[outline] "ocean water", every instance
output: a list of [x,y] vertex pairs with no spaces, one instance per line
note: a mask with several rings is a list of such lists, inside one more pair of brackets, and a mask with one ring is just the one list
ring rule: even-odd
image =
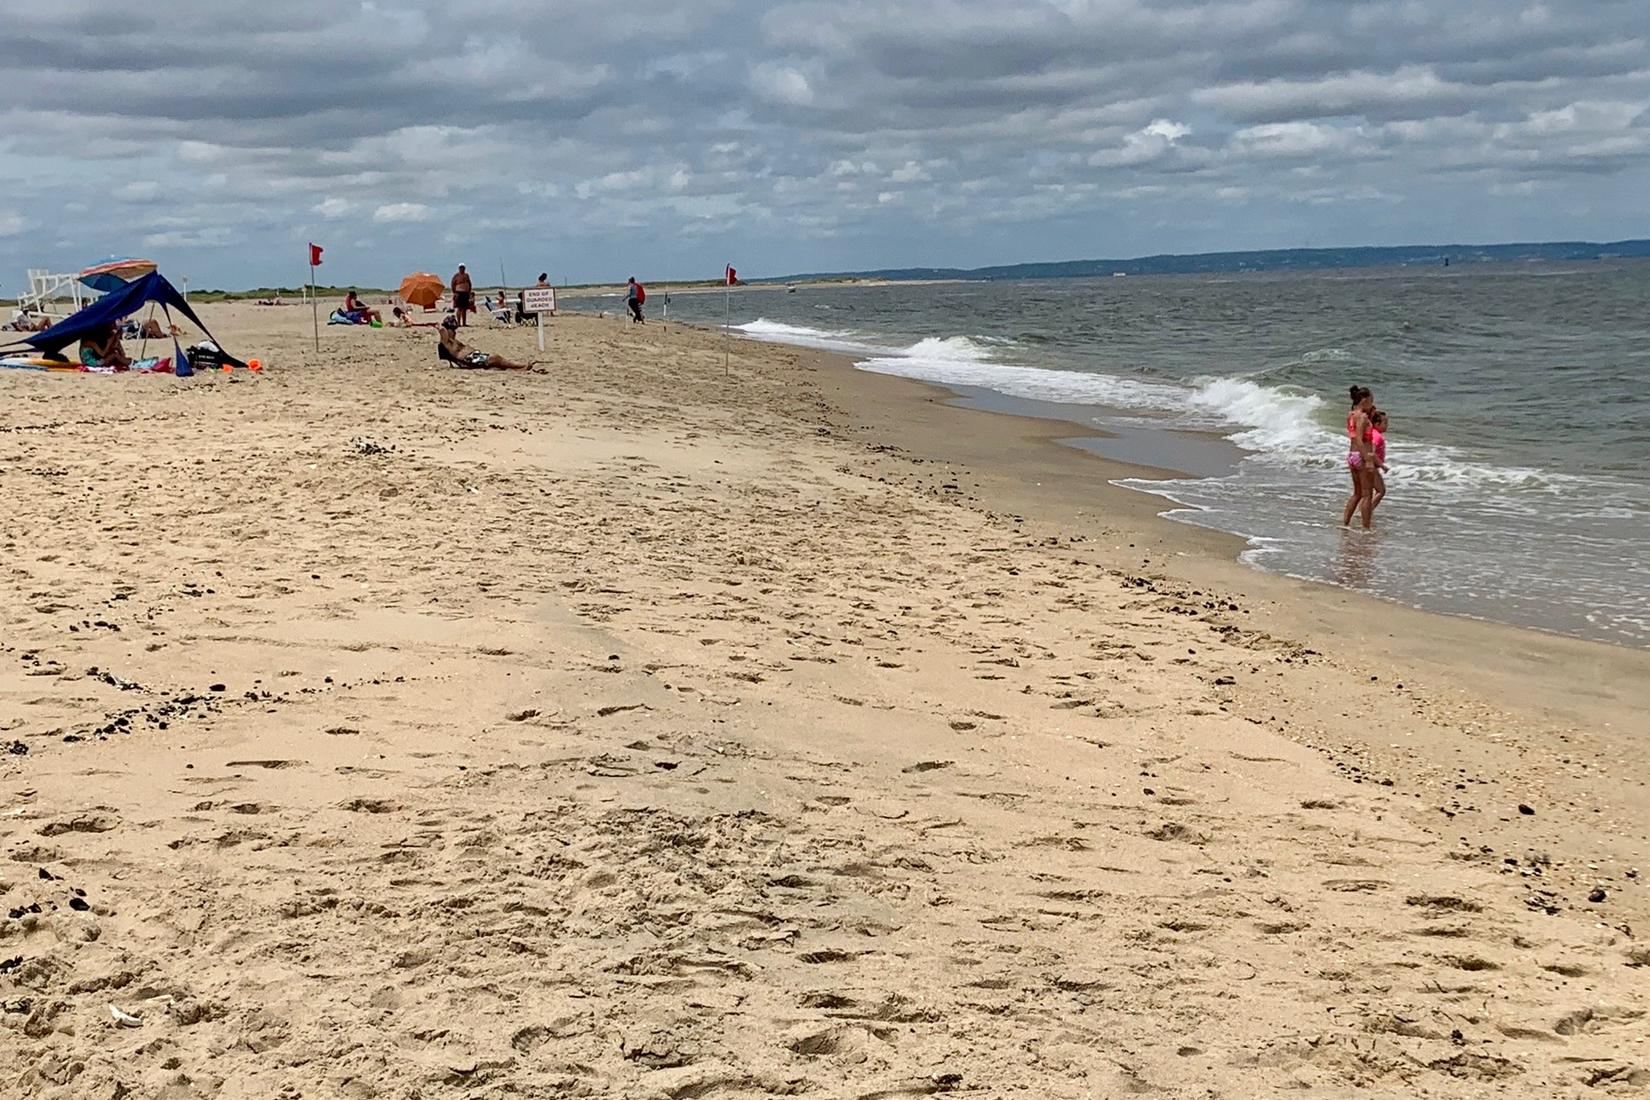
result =
[[[1100,429],[1158,427],[1219,433],[1243,452],[1236,469],[1225,476],[1125,482],[1164,497],[1168,515],[1247,537],[1246,560],[1260,568],[1350,587],[1407,604],[1650,648],[1650,263],[1568,265],[1072,280],[915,286],[760,289],[732,295],[732,322],[743,336],[844,352],[865,369],[1078,407]],[[1353,381],[1370,385],[1390,416],[1388,493],[1373,533],[1341,530],[1338,518],[1350,484],[1344,467],[1346,392]],[[677,294],[670,301],[672,318],[721,324],[723,296]],[[660,314],[664,288],[652,288],[650,313]]]

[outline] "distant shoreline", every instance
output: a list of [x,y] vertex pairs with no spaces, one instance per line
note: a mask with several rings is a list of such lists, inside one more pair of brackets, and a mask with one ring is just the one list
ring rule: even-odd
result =
[[[655,296],[663,294],[713,294],[727,290],[733,293],[854,287],[867,288],[893,286],[923,286],[956,284],[970,281],[961,279],[916,279],[910,280],[890,279],[852,278],[786,282],[782,281],[742,282],[731,289],[716,281],[677,284],[661,281],[646,285],[654,287],[649,293]],[[625,288],[621,286],[598,285],[557,288],[560,295],[571,298],[591,298],[622,295]]]
[[[1283,274],[1392,268],[1424,269],[1457,266],[1482,270],[1486,266],[1574,262],[1613,263],[1650,260],[1650,239],[1629,239],[1611,242],[1564,241],[1492,244],[1441,244],[1281,249],[1150,255],[1123,259],[1082,259],[1062,261],[1036,261],[971,268],[904,267],[763,277],[741,284],[737,289],[832,286],[935,285],[961,282],[1161,275]],[[308,288],[267,286],[240,290],[198,289],[189,296],[191,301],[239,300],[278,295],[297,298]],[[365,295],[394,295],[395,289],[354,284],[317,286],[317,297],[341,297],[349,288]],[[684,281],[652,280],[652,284],[682,293],[724,289],[720,279]],[[556,285],[557,291],[574,296],[593,296],[625,284],[614,282]],[[478,281],[478,287],[492,289],[500,284]],[[15,299],[0,299],[0,305],[15,307]],[[522,284],[509,284],[508,289],[519,289]]]

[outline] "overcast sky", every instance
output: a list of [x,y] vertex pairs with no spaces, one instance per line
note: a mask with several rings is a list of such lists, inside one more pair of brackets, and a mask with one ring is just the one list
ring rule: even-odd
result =
[[307,240],[327,247],[323,280],[384,285],[419,267],[446,275],[462,260],[490,283],[503,261],[512,282],[548,270],[556,280],[715,278],[729,259],[747,275],[887,266],[959,265],[1245,248],[1650,236],[1650,21],[1644,0],[1530,3],[1495,0],[1167,2],[1124,0],[977,0],[762,2],[758,0],[401,2],[154,0],[127,8],[100,0],[8,3],[0,43],[0,292],[14,292],[27,266],[75,269],[112,254],[145,254],[196,286],[243,287],[302,278]]

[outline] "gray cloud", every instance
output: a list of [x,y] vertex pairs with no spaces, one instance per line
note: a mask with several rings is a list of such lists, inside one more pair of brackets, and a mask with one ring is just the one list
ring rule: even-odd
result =
[[707,0],[560,6],[536,0],[228,5],[210,0],[157,0],[116,20],[94,0],[66,0],[11,12],[0,55],[10,80],[0,122],[0,247],[13,267],[74,264],[127,248],[189,269],[196,286],[290,279],[308,238],[324,240],[333,277],[379,282],[465,254],[583,280],[650,268],[670,277],[713,275],[732,257],[748,272],[1320,243],[1634,235],[1650,174],[1650,43],[1638,0],[1558,7],[1524,0],[1381,0],[932,0],[928,2]]

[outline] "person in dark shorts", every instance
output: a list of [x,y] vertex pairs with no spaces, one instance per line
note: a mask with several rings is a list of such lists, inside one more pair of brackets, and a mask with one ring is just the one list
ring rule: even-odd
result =
[[460,264],[457,271],[451,280],[451,286],[458,325],[468,325],[468,316],[475,308],[473,284],[464,264]]
[[631,314],[633,323],[645,323],[642,307],[645,302],[645,290],[637,281],[634,276],[628,278],[627,289],[627,305]]
[[457,337],[458,323],[455,316],[449,316],[443,320],[440,331],[438,347],[438,357],[462,369],[530,370],[534,363],[516,363],[499,356],[478,351],[459,341]]

